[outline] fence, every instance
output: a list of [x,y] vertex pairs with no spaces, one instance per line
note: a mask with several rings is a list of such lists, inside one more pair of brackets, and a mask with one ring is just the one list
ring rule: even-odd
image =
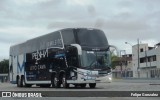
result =
[[0,74],[0,82],[4,83],[2,82],[8,82],[8,74],[6,73],[4,74]]

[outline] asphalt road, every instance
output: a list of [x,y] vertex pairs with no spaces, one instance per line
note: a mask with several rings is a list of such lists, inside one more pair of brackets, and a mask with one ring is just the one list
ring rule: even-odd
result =
[[17,87],[16,84],[4,83],[0,83],[0,91],[36,91],[34,90],[39,91],[160,91],[160,78],[159,80],[157,79],[152,80],[150,79],[141,79],[143,80],[135,79],[116,79],[115,81],[114,79],[112,83],[98,83],[95,89],[90,89],[88,85],[86,86],[88,87],[81,89],[83,88],[78,87],[76,88],[73,86],[72,85],[69,89],[59,88],[42,88],[35,86],[30,87],[32,88],[23,88],[25,87],[21,88]]
[[[59,100],[94,100],[136,100],[134,99],[143,100],[160,100],[160,98],[158,97],[124,97],[96,97],[96,95],[98,96],[98,94],[103,92],[104,91],[119,91],[117,92],[121,94],[121,91],[132,91],[135,93],[139,91],[160,91],[160,79],[125,79],[120,79],[116,80],[112,80],[114,81],[111,83],[106,83],[108,84],[101,83],[97,84],[96,88],[91,90],[87,84],[87,87],[83,89],[79,88],[75,88],[73,85],[72,87],[68,89],[60,88],[42,88],[34,86],[30,88],[22,88],[16,87],[16,85],[15,84],[5,83],[0,83],[0,91],[25,91],[23,92],[30,91],[42,91],[46,93],[51,93],[47,91],[51,91],[55,93],[59,93],[64,92],[66,91],[66,95],[68,93],[70,97],[46,97],[46,96],[42,98],[34,98],[35,99],[33,100],[39,99],[37,100],[41,99],[41,100],[45,99],[54,100],[52,99]],[[93,91],[95,94],[95,96],[93,97],[76,97],[76,93],[77,92],[81,93],[77,95],[83,94],[87,91],[92,93]],[[27,98],[11,98],[9,99],[29,99]],[[4,99],[8,100],[9,98],[3,98]],[[30,98],[30,99],[34,99],[32,98]]]

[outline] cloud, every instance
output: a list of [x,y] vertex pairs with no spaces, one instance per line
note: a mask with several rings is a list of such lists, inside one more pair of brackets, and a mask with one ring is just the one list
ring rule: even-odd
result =
[[[30,4],[34,4],[43,3],[51,1],[51,0],[14,0],[14,2],[18,5],[23,5],[24,3],[30,5]],[[52,0],[54,1],[55,1],[57,0]]]
[[49,34],[49,30],[48,32],[45,28],[41,27],[8,27],[6,28],[0,28],[0,34],[1,32],[0,37],[0,43],[11,44],[15,44],[23,42],[29,39],[34,38],[41,35],[46,34],[47,31]]
[[87,8],[88,12],[92,17],[96,16],[96,10],[94,6],[92,5],[88,5]]
[[[141,19],[129,21],[122,21],[124,20],[120,21],[115,19],[116,20],[111,19],[113,20],[106,20],[102,18],[99,18],[99,19],[91,21],[89,20],[73,21],[58,21],[50,23],[48,26],[49,29],[53,28],[57,27],[55,28],[59,28],[63,27],[61,28],[76,27],[89,27],[100,28],[104,30],[108,33],[111,33],[112,35],[112,39],[117,39],[121,38],[119,39],[130,38],[128,37],[132,36],[132,38],[139,36],[140,38],[145,36],[144,35],[144,34],[149,33],[151,31],[150,26],[147,22],[142,19],[140,20]],[[151,34],[147,34],[149,35],[145,37],[149,37],[148,38],[153,35]]]
[[4,5],[6,2],[6,0],[1,0],[0,7],[0,11],[2,11],[3,10],[5,6]]
[[1,52],[0,57],[0,61],[4,59],[8,59],[9,57],[9,50],[10,44],[8,44],[0,43],[1,48],[0,49]]
[[88,5],[93,4],[94,1],[90,0],[64,0],[68,2],[65,2],[69,5],[74,6],[84,6]]
[[[160,27],[160,13],[159,0],[154,0],[154,2],[150,0],[115,0],[117,1],[109,0],[0,0],[0,39],[1,47],[5,45],[9,45],[20,42],[42,35],[59,29],[71,27],[79,27],[98,28],[102,29],[106,34],[110,43],[110,44],[118,46],[121,49],[126,48],[130,48],[123,43],[126,41],[131,42],[135,45],[138,37],[140,40],[147,41],[152,44],[159,41],[160,39],[159,31]],[[4,48],[7,48],[6,52],[9,48],[5,46]],[[156,41],[152,43],[151,41]]]

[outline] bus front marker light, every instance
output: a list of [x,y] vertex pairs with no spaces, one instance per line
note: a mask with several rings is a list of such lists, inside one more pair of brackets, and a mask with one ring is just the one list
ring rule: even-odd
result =
[[71,77],[75,76],[75,73],[74,72],[70,72]]

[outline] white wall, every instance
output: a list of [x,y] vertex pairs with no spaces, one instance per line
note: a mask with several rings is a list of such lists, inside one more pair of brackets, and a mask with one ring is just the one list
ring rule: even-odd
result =
[[132,55],[133,53],[132,57],[132,61],[133,73],[133,77],[138,77],[138,70],[137,72],[138,64],[138,51],[139,53],[139,57],[144,54],[140,54],[140,49],[143,48],[143,51],[148,50],[148,44],[139,44],[139,51],[138,48],[138,44],[133,46],[132,47]]
[[[151,62],[147,62],[149,61],[142,63],[141,62],[139,67],[141,68],[140,71],[140,77],[143,78],[148,78],[146,77],[150,78],[151,74],[151,70],[156,70],[160,68],[160,47],[154,48],[150,50],[148,50],[148,44],[139,44],[139,58],[143,58],[147,56],[148,58],[148,56],[152,56],[156,55],[156,61],[153,61],[153,58],[151,58],[152,60]],[[133,72],[133,77],[138,77],[137,71],[138,63],[138,45],[134,45],[132,48],[132,52],[133,54],[132,59],[133,61],[132,60]],[[143,52],[140,52],[140,49],[143,48]]]

